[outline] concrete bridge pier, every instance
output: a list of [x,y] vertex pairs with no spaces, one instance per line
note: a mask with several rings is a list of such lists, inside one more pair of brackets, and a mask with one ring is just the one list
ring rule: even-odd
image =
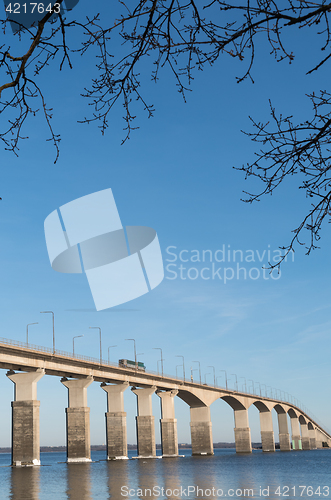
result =
[[278,405],[275,408],[277,412],[278,421],[279,437],[280,450],[283,451],[291,451],[291,444],[289,431],[288,426],[288,419],[287,414],[283,408]]
[[213,449],[212,430],[212,425],[210,415],[210,406],[202,406],[200,407],[191,407],[190,410],[191,421],[190,423],[191,433],[191,437],[192,455],[213,455],[214,453]]
[[15,394],[14,401],[11,403],[12,407],[12,466],[27,466],[40,465],[40,442],[39,419],[39,413],[40,401],[37,401],[37,382],[42,378],[45,372],[42,368],[35,371],[26,373],[15,373],[12,371],[7,372],[7,376],[15,385]]
[[124,410],[124,403],[123,394],[129,385],[128,382],[121,384],[111,385],[101,384],[101,388],[107,393],[107,411],[105,415],[106,419],[107,452],[107,460],[116,459],[128,459],[127,444],[127,436],[126,413]]
[[307,423],[301,415],[299,418],[299,420],[301,427],[301,433],[302,449],[305,450],[309,450],[311,449],[310,442],[308,427],[308,425]]
[[262,448],[263,452],[275,452],[275,446],[273,426],[272,415],[271,410],[266,404],[261,401],[257,401],[253,404],[259,409],[261,436]]
[[293,414],[289,412],[291,420],[292,440],[292,446],[293,450],[302,450],[302,444],[300,431],[299,418],[295,415],[293,409]]
[[308,423],[308,428],[310,443],[310,449],[316,449],[316,432],[312,424],[310,423]]
[[177,390],[173,390],[169,391],[157,391],[156,394],[160,397],[161,403],[161,432],[162,454],[163,457],[174,457],[178,456],[178,448],[177,425],[177,419],[175,419],[174,403],[174,399],[178,392]]
[[251,436],[248,418],[248,409],[239,409],[234,411],[235,427],[234,431],[235,435],[236,453],[252,453]]
[[319,429],[315,429],[316,437],[316,448],[319,449],[323,448],[323,437]]
[[272,415],[270,410],[264,409],[266,410],[260,410],[259,414],[260,416],[261,438],[262,444],[262,448],[263,452],[275,452],[275,448],[274,433],[273,428]]
[[156,456],[155,433],[154,417],[152,413],[152,393],[153,395],[157,387],[153,387],[140,389],[132,388],[132,392],[137,396],[137,415],[136,419],[137,435],[137,439],[138,457],[145,458],[153,458]]
[[68,408],[65,409],[66,414],[67,448],[67,462],[91,462],[90,441],[90,408],[87,407],[87,388],[93,381],[93,377],[89,376],[81,379],[72,379],[62,378],[61,382],[68,390]]

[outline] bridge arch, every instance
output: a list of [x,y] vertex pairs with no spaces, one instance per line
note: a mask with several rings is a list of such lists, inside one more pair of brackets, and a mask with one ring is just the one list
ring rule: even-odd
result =
[[299,419],[299,421],[301,429],[301,433],[302,449],[305,450],[310,450],[311,448],[311,444],[310,433],[308,425],[308,419],[302,414],[300,414]]
[[[273,403],[268,401],[264,401],[259,398],[250,398],[250,408],[256,408],[258,411],[260,428],[260,432],[262,447],[263,452],[275,452],[275,442],[274,435],[273,422],[272,415]],[[255,415],[250,415],[255,419],[256,417],[256,409],[255,411]],[[254,410],[251,411],[254,412]]]
[[260,412],[267,412],[271,411],[271,408],[270,408],[263,402],[259,400],[252,403],[259,411]]
[[278,415],[282,414],[286,414],[287,413],[285,409],[281,404],[278,403],[272,408],[276,411]]
[[297,413],[293,408],[289,408],[288,412],[287,412],[291,419],[299,418],[298,417]]
[[246,408],[243,403],[239,401],[240,400],[232,396],[226,395],[228,396],[222,396],[220,399],[224,400],[234,411],[246,410]]
[[299,420],[300,424],[305,425],[307,425],[307,422],[304,416],[302,414],[299,416]]

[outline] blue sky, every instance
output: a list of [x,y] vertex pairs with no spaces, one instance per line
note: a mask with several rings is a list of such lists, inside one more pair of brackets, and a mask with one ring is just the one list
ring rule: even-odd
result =
[[[283,265],[279,279],[262,279],[261,262],[245,263],[247,271],[253,267],[261,271],[260,279],[205,280],[201,278],[181,280],[166,270],[164,282],[150,293],[112,310],[94,313],[92,297],[85,276],[55,273],[50,266],[44,238],[43,223],[48,214],[60,206],[81,196],[107,188],[112,189],[123,224],[150,226],[157,231],[166,267],[173,258],[166,250],[170,246],[178,257],[181,250],[194,251],[229,249],[263,253],[288,243],[293,230],[310,207],[304,193],[295,188],[297,179],[290,178],[273,196],[253,205],[241,202],[242,191],[258,189],[258,184],[231,168],[253,160],[254,146],[239,130],[249,130],[249,114],[261,120],[269,119],[268,98],[282,111],[302,119],[309,110],[309,103],[304,94],[327,87],[327,66],[317,74],[305,77],[314,56],[314,43],[298,31],[287,39],[297,54],[293,65],[274,62],[265,44],[259,47],[253,75],[256,81],[236,84],[235,77],[244,71],[243,65],[232,59],[224,59],[196,75],[185,104],[175,88],[173,78],[166,72],[157,85],[150,83],[145,63],[141,68],[149,98],[156,108],[155,117],[149,120],[140,112],[137,119],[139,128],[122,147],[123,130],[122,108],[115,108],[104,138],[95,126],[76,124],[87,112],[87,103],[80,95],[94,67],[93,59],[74,58],[74,68],[59,73],[54,65],[47,69],[39,84],[47,85],[46,96],[48,105],[54,108],[53,126],[62,136],[60,159],[54,166],[54,152],[45,132],[41,115],[31,119],[24,132],[31,140],[21,142],[19,158],[1,150],[1,253],[0,268],[2,288],[0,337],[24,341],[27,323],[40,322],[30,328],[30,343],[51,347],[52,338],[51,316],[39,314],[44,310],[55,311],[56,348],[70,352],[74,335],[85,335],[76,341],[77,353],[98,357],[98,334],[88,326],[102,327],[104,353],[109,345],[118,345],[111,352],[111,361],[133,357],[132,343],[125,338],[136,338],[138,352],[148,369],[155,370],[159,353],[152,347],[163,347],[164,373],[173,374],[181,360],[174,355],[184,355],[188,375],[194,359],[201,362],[203,377],[215,368],[219,377],[225,369],[234,382],[233,374],[288,392],[301,401],[331,429],[328,353],[330,349],[329,255],[330,237],[328,226],[323,228],[321,248],[307,257],[303,248],[296,248],[295,257]],[[41,402],[41,445],[65,444],[65,409],[68,393],[56,377],[45,377],[38,383],[38,398]],[[104,443],[105,393],[94,383],[88,388],[88,401],[91,408],[91,443]],[[214,441],[233,441],[233,414],[225,402],[217,401],[212,407]],[[1,370],[0,385],[3,405],[0,414],[0,446],[10,445],[10,402],[13,396],[13,385]],[[180,442],[189,442],[189,409],[183,402],[175,400]],[[127,389],[124,399],[128,416],[128,442],[135,442],[135,396]],[[253,441],[259,440],[258,412],[254,407],[250,412]],[[75,10],[77,17],[83,14],[88,2],[81,0]],[[184,267],[202,270],[204,263],[187,262]],[[159,419],[159,401],[156,395],[153,399],[155,417]]]

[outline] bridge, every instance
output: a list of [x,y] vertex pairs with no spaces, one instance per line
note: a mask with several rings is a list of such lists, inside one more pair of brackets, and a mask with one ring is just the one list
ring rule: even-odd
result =
[[[249,406],[254,405],[259,410],[262,448],[263,452],[275,452],[275,442],[271,410],[277,411],[280,451],[309,450],[331,445],[331,436],[304,410],[289,401],[203,384],[110,364],[105,361],[6,339],[0,339],[0,368],[7,370],[7,376],[15,385],[15,395],[12,404],[12,466],[40,465],[39,412],[40,403],[37,399],[37,383],[45,375],[60,377],[60,381],[68,390],[68,405],[66,412],[67,462],[91,462],[89,408],[87,404],[87,388],[93,382],[99,382],[107,397],[106,427],[108,459],[127,459],[126,414],[124,410],[123,392],[130,386],[137,399],[137,412],[136,421],[138,458],[156,458],[155,424],[152,412],[152,396],[155,392],[161,399],[161,444],[163,457],[178,457],[177,421],[175,417],[174,398],[178,397],[190,406],[192,455],[213,455],[212,425],[210,415],[210,405],[218,399],[224,400],[233,410],[236,453],[252,453],[252,448],[248,414]],[[291,437],[289,431],[288,416],[291,424]]]

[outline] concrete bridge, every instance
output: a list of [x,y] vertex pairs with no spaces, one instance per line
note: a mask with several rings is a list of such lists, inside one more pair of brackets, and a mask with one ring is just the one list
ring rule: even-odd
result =
[[[249,406],[254,405],[259,410],[262,446],[263,452],[275,452],[275,443],[271,411],[276,410],[278,418],[280,451],[309,450],[331,445],[331,436],[302,409],[286,401],[185,381],[179,379],[112,365],[83,356],[74,356],[68,353],[5,339],[0,339],[0,368],[7,370],[7,376],[15,385],[15,396],[12,405],[12,466],[40,465],[39,418],[40,403],[37,399],[37,383],[45,375],[61,377],[60,381],[68,390],[68,407],[66,411],[67,462],[90,462],[90,441],[89,408],[87,404],[87,388],[93,382],[99,382],[107,395],[106,430],[108,459],[127,459],[126,414],[124,410],[123,393],[130,386],[137,399],[138,414],[136,418],[138,457],[149,458],[156,457],[155,428],[151,397],[155,393],[161,398],[161,440],[163,457],[178,457],[177,422],[174,409],[174,400],[177,396],[190,406],[192,455],[213,455],[212,425],[210,415],[210,405],[221,397],[234,411],[236,453],[251,453],[252,449],[248,413]],[[291,423],[291,437],[288,423],[288,415]]]

